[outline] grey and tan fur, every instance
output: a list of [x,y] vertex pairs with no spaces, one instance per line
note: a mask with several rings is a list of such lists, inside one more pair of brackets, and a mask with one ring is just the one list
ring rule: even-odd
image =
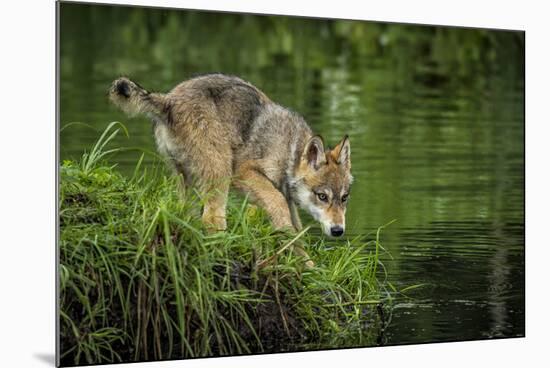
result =
[[183,82],[166,94],[148,92],[136,83],[126,78],[120,78],[114,81],[109,92],[111,101],[131,116],[143,113],[153,121],[155,138],[159,151],[169,159],[178,174],[182,174],[185,187],[193,184],[206,197],[202,217],[203,222],[209,229],[222,230],[226,228],[226,205],[230,184],[249,195],[251,199],[266,210],[275,228],[289,228],[298,230],[302,227],[297,209],[298,205],[319,221],[326,235],[339,236],[344,233],[347,198],[352,178],[351,174],[350,145],[347,136],[332,150],[325,150],[322,138],[313,133],[303,118],[273,102],[262,91],[240,78],[218,74],[199,76]]

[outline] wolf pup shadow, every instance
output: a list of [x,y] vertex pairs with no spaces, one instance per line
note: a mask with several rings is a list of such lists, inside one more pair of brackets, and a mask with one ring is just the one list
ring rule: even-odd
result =
[[[224,230],[226,226],[226,204],[231,184],[248,195],[251,200],[266,210],[275,228],[302,229],[297,207],[301,207],[319,221],[325,234],[332,236],[342,236],[345,229],[345,215],[351,181],[350,141],[346,135],[333,149],[325,150],[323,140],[319,135],[315,135],[301,116],[273,102],[255,86],[237,77],[218,74],[200,76],[183,82],[166,94],[149,92],[136,83],[126,78],[119,78],[113,82],[109,94],[111,101],[129,115],[145,114],[153,121],[156,143],[161,154],[167,157],[176,172],[182,175],[182,184],[185,188],[192,184],[204,196],[203,223],[210,230]],[[302,249],[297,252],[308,257]],[[307,265],[312,266],[314,262],[308,261]]]

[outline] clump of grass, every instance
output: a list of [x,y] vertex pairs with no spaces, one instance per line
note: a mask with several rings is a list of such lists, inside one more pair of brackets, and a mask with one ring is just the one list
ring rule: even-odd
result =
[[[91,151],[85,154],[80,162],[64,161],[60,171],[60,306],[61,364],[67,365],[214,356],[372,345],[376,344],[380,322],[376,312],[381,303],[382,288],[376,277],[380,245],[377,237],[367,241],[363,238],[341,241],[329,241],[304,231],[298,235],[273,230],[263,211],[240,199],[232,198],[228,207],[228,231],[209,235],[204,231],[197,215],[197,198],[190,195],[183,199],[178,195],[176,179],[160,170],[145,170],[139,161],[133,176],[124,176],[104,160],[117,149],[105,150],[106,146],[121,128],[111,123]],[[304,269],[303,260],[288,249],[280,251],[291,242],[301,242],[316,262],[314,269]]]

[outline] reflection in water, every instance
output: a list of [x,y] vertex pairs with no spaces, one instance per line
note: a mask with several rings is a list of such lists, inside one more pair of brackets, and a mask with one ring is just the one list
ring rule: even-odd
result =
[[[365,233],[396,218],[397,222],[384,230],[381,241],[392,256],[383,259],[391,282],[399,289],[418,284],[426,285],[395,296],[395,301],[383,343],[391,344],[524,335],[524,212],[523,107],[524,42],[522,33],[361,22],[256,16],[63,4],[61,20],[61,125],[76,121],[92,125],[95,130],[77,124],[61,132],[61,159],[79,157],[109,122],[118,119],[129,127],[130,139],[120,137],[115,144],[155,151],[150,122],[145,119],[130,120],[108,104],[105,94],[112,79],[126,74],[152,90],[166,91],[182,80],[201,73],[218,72],[238,75],[260,87],[274,100],[303,114],[313,128],[333,144],[347,132],[351,139],[354,182],[347,219],[349,235]],[[114,158],[122,171],[131,172],[140,156],[140,151],[127,151]],[[146,156],[146,163],[153,164],[154,156]]]
[[524,311],[524,280],[523,243],[513,243],[509,239],[522,239],[523,224],[507,223],[505,228],[492,228],[492,224],[483,222],[437,222],[421,228],[401,229],[397,241],[401,246],[400,258],[406,263],[399,265],[399,271],[388,270],[390,281],[394,282],[398,289],[414,284],[425,283],[425,287],[404,293],[411,299],[398,296],[393,310],[391,324],[387,327],[385,344],[433,341],[435,335],[438,341],[446,341],[523,335]]

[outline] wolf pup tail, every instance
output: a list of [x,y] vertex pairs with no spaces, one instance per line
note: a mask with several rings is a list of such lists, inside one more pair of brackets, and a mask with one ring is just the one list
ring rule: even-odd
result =
[[169,108],[168,102],[164,94],[156,93],[151,93],[136,83],[125,77],[114,80],[109,91],[109,97],[111,101],[123,111],[131,117],[141,114],[151,115],[164,118]]

